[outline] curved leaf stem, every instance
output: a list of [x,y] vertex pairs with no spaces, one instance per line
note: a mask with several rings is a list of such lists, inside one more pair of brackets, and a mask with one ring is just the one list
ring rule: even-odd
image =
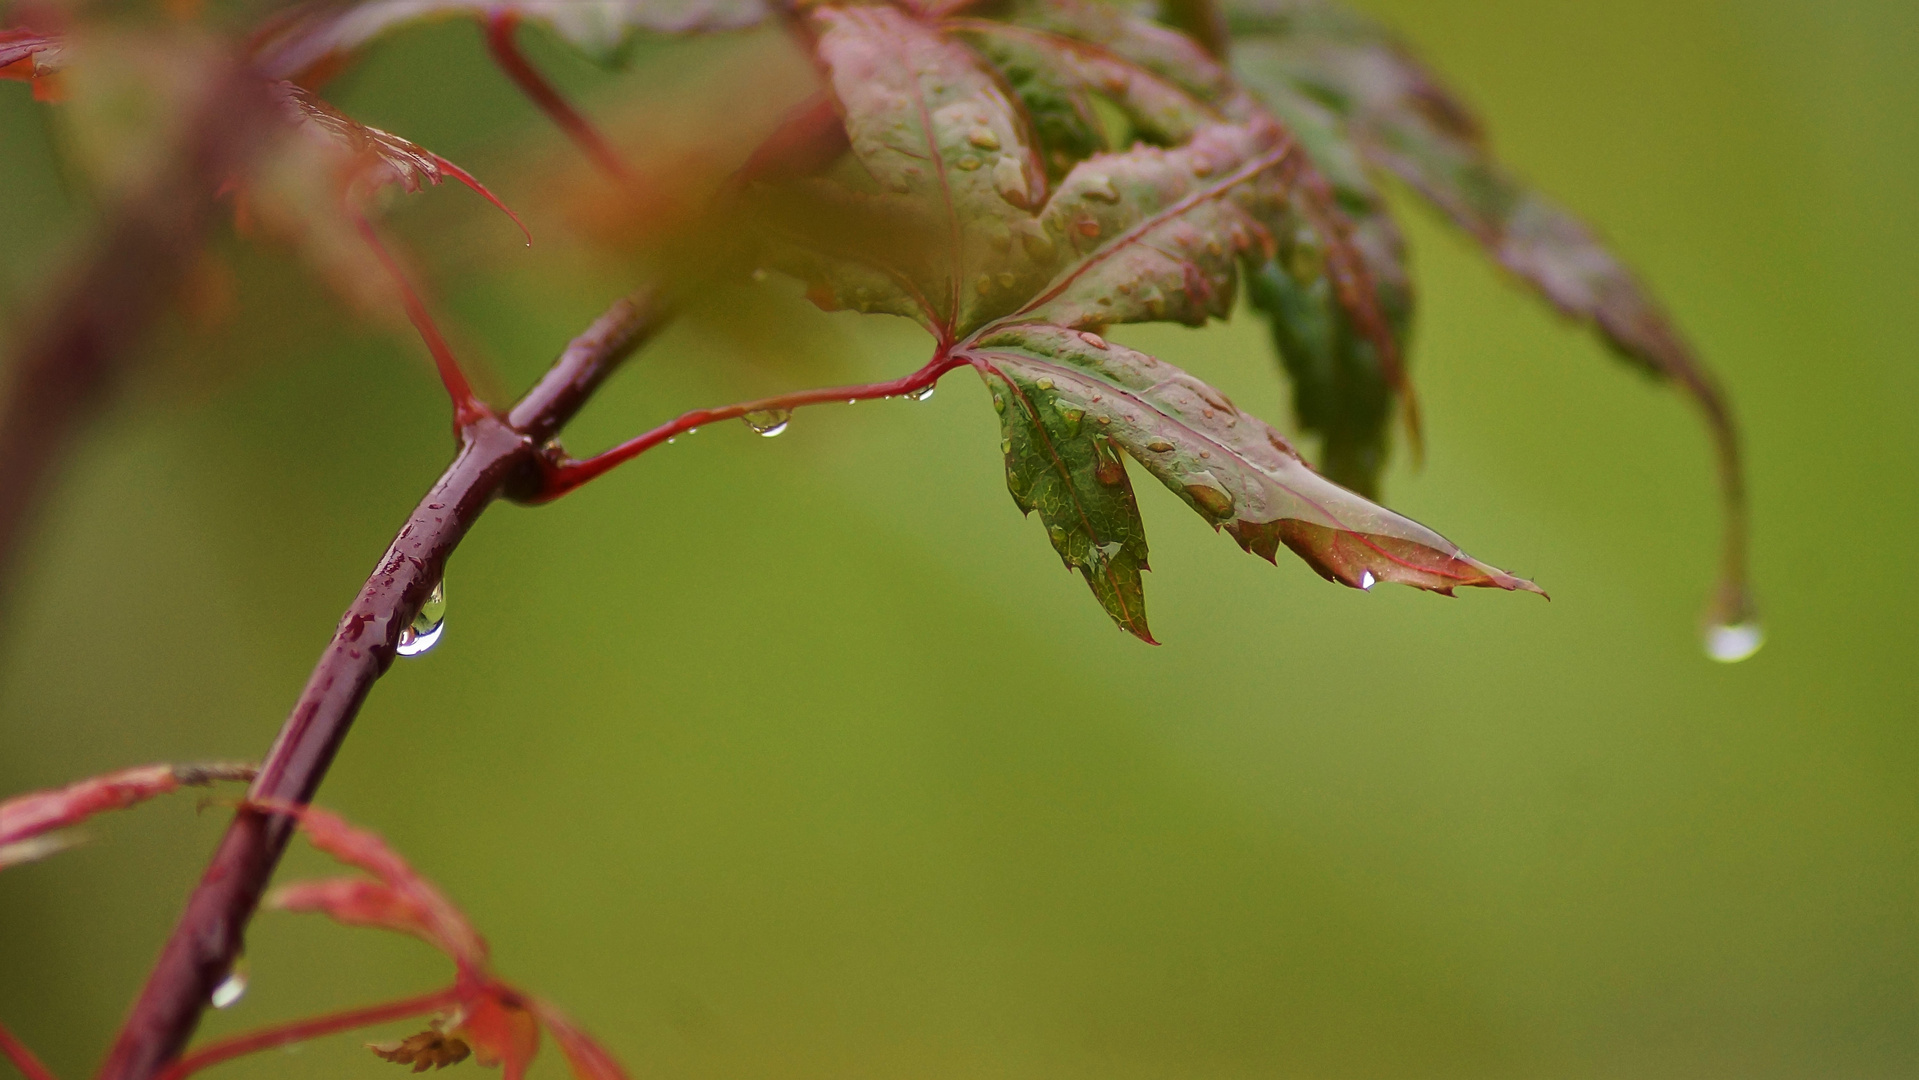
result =
[[[566,348],[544,377],[504,418],[487,415],[462,429],[459,453],[404,525],[343,617],[266,759],[247,798],[297,804],[310,802],[372,686],[393,662],[400,634],[411,622],[443,573],[445,561],[491,502],[500,494],[519,495],[538,488],[538,448],[568,422],[619,364],[670,318],[671,306],[655,292],[646,289],[618,302]],[[151,1080],[186,1046],[215,986],[227,975],[242,944],[244,929],[295,829],[291,818],[240,809],[165,945],[98,1076],[102,1080]]]
[[22,1043],[3,1025],[0,1025],[0,1051],[20,1072],[28,1080],[55,1080],[54,1074]]
[[866,384],[814,389],[723,406],[691,411],[584,461],[554,456],[542,460],[542,484],[528,501],[538,505],[558,498],[664,442],[707,425],[757,412],[787,412],[803,406],[888,398],[916,393],[934,385],[943,374],[968,362],[943,350],[933,360],[914,373],[897,379]]
[[429,350],[453,406],[455,427],[462,430],[491,413],[489,407],[476,396],[457,358],[435,324],[423,300],[380,237],[372,223],[363,214],[353,213],[353,221],[358,231],[398,289],[407,315]]
[[461,999],[461,989],[456,985],[431,993],[275,1026],[217,1041],[179,1059],[159,1074],[158,1080],[179,1080],[201,1070],[245,1055],[373,1025],[425,1014],[454,1006]]
[[634,180],[631,171],[597,129],[565,99],[519,49],[516,38],[520,17],[516,11],[501,9],[491,13],[483,20],[487,46],[497,65],[608,177],[625,185]]

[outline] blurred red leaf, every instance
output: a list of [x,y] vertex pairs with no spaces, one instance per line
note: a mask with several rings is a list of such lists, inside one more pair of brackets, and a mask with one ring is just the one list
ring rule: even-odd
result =
[[292,816],[313,845],[341,862],[372,874],[378,880],[338,879],[298,883],[277,890],[268,904],[287,910],[319,912],[345,924],[390,929],[420,937],[449,955],[465,974],[485,969],[489,948],[461,911],[373,832],[356,828],[329,811],[266,800],[247,804],[250,809]]
[[156,764],[131,768],[84,780],[65,787],[26,794],[0,803],[0,868],[37,859],[65,845],[41,842],[50,831],[74,826],[97,814],[122,809],[187,786],[205,786],[220,780],[251,781],[256,767],[237,763],[211,763],[191,765]]

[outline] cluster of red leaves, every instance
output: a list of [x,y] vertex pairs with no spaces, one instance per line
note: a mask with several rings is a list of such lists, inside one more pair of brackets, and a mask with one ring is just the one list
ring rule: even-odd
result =
[[[520,1080],[537,1051],[542,1027],[555,1039],[577,1080],[626,1080],[613,1056],[551,1006],[501,980],[490,971],[488,946],[463,913],[373,832],[357,828],[328,811],[279,803],[248,803],[246,810],[289,815],[316,848],[371,877],[339,877],[300,882],[279,888],[267,898],[267,906],[286,911],[322,913],[345,925],[390,930],[419,938],[445,953],[455,964],[457,977],[444,996],[450,1008],[429,1030],[399,1042],[372,1045],[374,1052],[386,1060],[412,1065],[415,1072],[456,1063],[471,1054],[483,1065],[502,1067],[505,1080]],[[183,1059],[180,1076],[208,1060],[216,1046]]]

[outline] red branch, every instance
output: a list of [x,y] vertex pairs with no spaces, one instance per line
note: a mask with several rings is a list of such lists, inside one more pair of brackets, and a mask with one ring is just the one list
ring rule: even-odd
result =
[[725,406],[691,411],[587,460],[548,459],[543,462],[543,483],[531,501],[541,503],[556,499],[663,442],[706,425],[756,412],[784,412],[810,405],[890,398],[918,393],[934,385],[939,377],[966,361],[942,354],[914,373],[897,379],[867,384],[815,389]]
[[55,1080],[54,1076],[39,1059],[4,1026],[0,1024],[0,1051],[23,1075],[28,1080]]
[[460,1001],[461,991],[456,985],[427,994],[262,1029],[214,1042],[176,1061],[158,1076],[157,1080],[179,1080],[201,1070],[242,1056],[338,1033],[451,1008]]
[[[564,426],[619,363],[668,319],[670,308],[649,291],[619,302],[565,350],[541,381],[502,419],[486,415],[461,430],[460,453],[411,515],[342,619],[248,793],[251,800],[304,804],[311,800],[373,684],[393,662],[400,634],[410,624],[442,575],[445,561],[493,499],[502,494],[525,497],[538,491],[538,449]],[[214,988],[225,978],[242,946],[243,931],[294,831],[291,818],[242,809],[236,816],[168,940],[99,1075],[100,1080],[149,1080],[184,1049]]]
[[510,10],[497,10],[486,17],[484,28],[487,45],[497,64],[519,87],[609,177],[624,184],[632,182],[632,173],[602,136],[551,84],[527,59],[517,45],[516,34],[520,19],[518,13]]

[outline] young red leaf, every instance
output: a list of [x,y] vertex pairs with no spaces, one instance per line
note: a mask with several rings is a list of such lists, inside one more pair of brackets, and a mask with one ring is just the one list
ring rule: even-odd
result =
[[345,924],[390,929],[418,936],[445,952],[466,972],[485,969],[489,948],[461,911],[374,833],[353,827],[338,816],[321,809],[274,802],[247,803],[255,811],[292,816],[313,845],[339,861],[374,875],[375,883],[341,879],[293,884],[277,891],[272,905],[295,911],[317,911]]
[[521,1080],[538,1049],[540,1020],[515,993],[498,986],[491,991],[478,996],[465,1004],[448,1025],[448,1031],[470,1044],[479,1063],[489,1067],[503,1067],[503,1080]]
[[575,1080],[628,1080],[627,1074],[615,1059],[601,1045],[553,1007],[542,1004],[537,1007],[540,1019],[559,1046],[568,1063]]
[[48,833],[78,824],[99,813],[127,808],[186,786],[206,786],[220,780],[251,781],[256,767],[232,762],[183,765],[158,764],[132,768],[84,780],[62,788],[31,793],[0,802],[0,868],[37,859],[66,845],[59,843],[43,843]]

